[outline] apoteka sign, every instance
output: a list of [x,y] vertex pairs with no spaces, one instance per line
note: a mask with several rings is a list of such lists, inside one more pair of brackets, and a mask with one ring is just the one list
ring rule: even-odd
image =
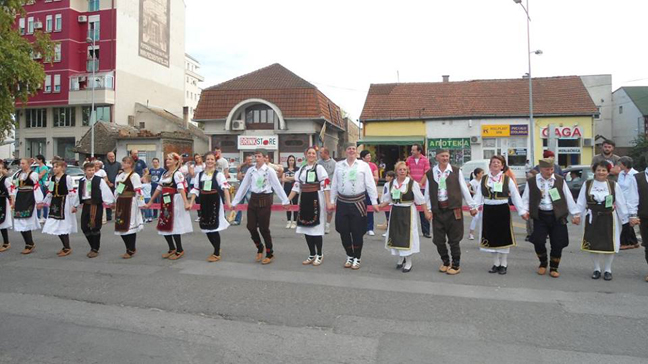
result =
[[[579,139],[583,137],[582,129],[577,126],[572,127],[555,127],[555,134],[556,138],[561,139]],[[542,138],[547,138],[549,132],[548,127],[542,128]]]
[[238,149],[243,150],[268,149],[267,150],[278,150],[278,136],[274,136],[238,136]]

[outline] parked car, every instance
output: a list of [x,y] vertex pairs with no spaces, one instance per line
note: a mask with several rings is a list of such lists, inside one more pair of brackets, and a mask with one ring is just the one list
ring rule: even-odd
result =
[[238,166],[234,166],[230,165],[228,172],[230,177],[227,179],[228,183],[232,186],[239,187],[237,186],[241,183],[240,182],[237,178],[238,168]]
[[482,159],[480,160],[474,160],[466,162],[461,168],[466,183],[470,182],[470,176],[473,171],[477,168],[482,168],[486,174],[489,170],[489,165],[490,159]]
[[[68,166],[66,169],[66,174],[70,176],[72,178],[73,182],[74,183],[72,187],[74,188],[78,188],[79,180],[85,175],[83,171],[80,167],[76,166]],[[38,165],[34,163],[31,167],[31,168],[33,172]],[[52,168],[49,164],[48,166],[50,169],[50,174],[52,170]]]

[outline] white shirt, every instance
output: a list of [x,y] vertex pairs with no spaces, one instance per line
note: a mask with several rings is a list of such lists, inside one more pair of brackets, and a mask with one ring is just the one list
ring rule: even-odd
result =
[[[629,179],[629,192],[626,200],[628,208],[629,216],[636,217],[638,213],[639,197],[638,185],[637,182],[636,177],[632,176],[634,177]],[[648,170],[642,175],[648,183]],[[640,175],[639,178],[643,178]]]
[[[472,209],[476,208],[478,206],[475,202],[465,182],[465,179],[461,170],[459,168],[458,175],[460,188],[462,195],[468,206]],[[433,177],[436,183],[439,184],[439,181],[442,176],[447,179],[452,172],[452,166],[448,164],[445,170],[441,171],[437,164],[433,169]],[[447,189],[442,189],[439,185],[438,192],[438,201],[444,201],[448,200],[448,194]],[[425,197],[429,209],[432,209],[429,192],[429,188],[426,188],[424,197]]]
[[162,184],[168,184],[171,182],[171,178],[173,177],[176,187],[178,191],[186,189],[186,180],[184,174],[178,170],[178,171],[174,172],[172,176],[166,174],[166,173],[160,178],[159,183],[156,189],[161,192],[163,188]]
[[232,203],[232,206],[236,206],[249,191],[259,194],[270,194],[274,191],[281,200],[283,205],[289,204],[290,203],[279,180],[275,171],[270,168],[265,164],[264,164],[259,168],[255,165],[249,168],[245,175],[242,182]]
[[323,165],[316,164],[312,166],[307,165],[303,167],[299,170],[295,176],[295,182],[293,186],[292,191],[297,193],[301,193],[301,185],[307,183],[308,172],[316,168],[317,178],[320,185],[320,191],[330,190],[330,182],[328,174]]
[[95,175],[103,179],[103,178],[107,177],[107,175],[105,171],[106,170],[101,169],[97,171],[95,171]]
[[[104,179],[100,178],[100,189],[103,203],[109,205],[114,202],[114,196]],[[78,207],[80,203],[80,199],[87,200],[91,198],[91,190],[87,188],[83,188],[83,194],[80,198],[75,200],[74,206]],[[79,191],[81,185],[86,183],[87,178],[84,175],[79,181]]]
[[[542,194],[541,203],[540,201],[539,209],[543,211],[553,211],[553,203],[549,191],[553,188],[556,179],[554,174],[551,175],[549,179],[544,179],[539,172],[535,177],[538,188]],[[580,212],[567,185],[567,183],[563,183],[562,191],[565,197],[568,209],[573,216],[577,216]],[[530,195],[528,182],[527,181],[522,198],[523,204],[527,212],[530,208],[529,205]]]
[[337,163],[331,187],[330,201],[334,204],[338,194],[349,196],[353,196],[367,192],[371,201],[371,205],[378,205],[377,200],[378,196],[377,189],[370,167],[366,162],[359,160],[354,160],[350,166],[346,159]]
[[[528,212],[523,202],[513,178],[509,178],[508,188],[510,192],[511,199],[520,216],[524,215]],[[477,189],[474,200],[477,205],[499,205],[508,204],[508,199],[489,199],[482,195],[482,191],[481,187]],[[503,172],[499,172],[496,176],[492,176],[490,172],[481,177],[486,179],[486,187],[492,189],[496,182],[503,182],[504,178]]]
[[[199,197],[201,191],[200,190],[200,181],[207,181],[212,180],[214,174],[203,173],[199,181],[198,176],[199,178],[200,174],[196,174],[193,183],[193,188],[191,189],[191,193]],[[230,186],[225,177],[223,173],[218,173],[216,177],[216,181],[219,187],[223,190],[229,190]],[[215,190],[217,186],[212,186],[212,189]]]
[[[402,206],[408,206],[412,205],[412,202],[407,202],[394,204],[392,197],[392,191],[399,190],[402,195],[408,192],[407,189],[410,181],[410,177],[406,177],[401,185],[399,184],[397,179],[395,179],[391,182],[385,184],[385,192],[383,193],[382,200],[383,203],[387,202],[393,205]],[[419,205],[423,205],[426,201],[424,196],[421,192],[419,184],[415,180],[412,185],[412,190],[414,197],[413,204]],[[388,190],[389,186],[391,186],[391,190]]]
[[621,171],[618,176],[618,183],[623,191],[624,197],[628,198],[631,187],[631,181],[629,180],[635,180],[634,175],[638,173],[640,173],[633,168],[629,170],[631,171],[625,172],[626,171]]

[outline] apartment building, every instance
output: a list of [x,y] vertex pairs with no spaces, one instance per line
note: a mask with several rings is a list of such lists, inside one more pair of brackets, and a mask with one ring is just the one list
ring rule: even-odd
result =
[[200,88],[199,83],[204,82],[204,77],[199,74],[200,64],[197,60],[188,54],[185,54],[185,102],[184,106],[188,107],[189,117],[192,121],[194,113],[198,103],[202,89]]

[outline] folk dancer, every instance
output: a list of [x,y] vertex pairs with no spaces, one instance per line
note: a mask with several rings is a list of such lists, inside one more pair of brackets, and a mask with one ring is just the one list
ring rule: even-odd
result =
[[80,179],[74,204],[73,212],[75,213],[79,206],[82,205],[81,216],[81,229],[90,246],[90,250],[87,255],[88,258],[94,258],[98,256],[100,245],[102,221],[104,212],[104,205],[111,205],[115,202],[113,193],[104,179],[96,175],[93,163],[88,162],[83,165],[85,176]]
[[65,173],[67,165],[66,161],[55,161],[53,167],[53,172],[49,179],[48,183],[47,194],[42,204],[49,206],[49,213],[42,230],[43,233],[58,236],[62,243],[63,247],[57,254],[60,257],[69,256],[72,252],[69,239],[70,234],[77,233],[77,220],[74,208],[74,203],[77,193],[72,178]]
[[[564,178],[554,173],[554,158],[546,158],[539,161],[540,172],[527,180],[522,198],[524,209],[529,212],[522,217],[526,220],[532,218],[534,228],[530,240],[534,245],[535,251],[540,263],[536,273],[544,275],[549,265],[549,275],[557,279],[560,275],[558,269],[563,250],[569,243],[567,220],[568,215],[572,214],[572,223],[580,224],[580,212],[566,183]],[[546,246],[547,234],[550,240],[551,251],[548,258]]]
[[599,279],[601,275],[600,257],[605,255],[603,278],[607,281],[612,280],[612,263],[615,253],[618,253],[620,246],[621,222],[628,217],[628,210],[624,196],[620,186],[613,180],[608,177],[613,166],[607,161],[603,160],[593,165],[594,179],[586,181],[581,190],[577,201],[578,207],[584,219],[584,233],[581,246],[582,250],[590,253],[594,264],[594,271],[591,279]]
[[357,152],[356,145],[352,143],[346,147],[346,159],[337,163],[333,180],[331,186],[330,199],[327,209],[336,211],[335,221],[336,229],[340,235],[347,257],[344,267],[356,270],[360,268],[364,234],[367,233],[367,207],[365,197],[365,192],[369,197],[368,199],[373,206],[375,212],[379,212],[379,207],[377,202],[378,194],[372,171],[367,163],[357,159]]
[[185,253],[182,246],[181,235],[192,232],[193,228],[190,215],[191,205],[187,198],[187,193],[188,185],[182,172],[179,170],[182,165],[182,158],[176,153],[168,153],[165,162],[167,172],[163,174],[156,189],[148,203],[143,206],[144,209],[148,209],[157,197],[161,195],[160,212],[157,224],[158,235],[163,235],[168,245],[168,251],[161,256],[165,259],[176,260],[182,257]]
[[[634,181],[631,180],[629,197],[628,198],[629,222],[632,227],[639,225],[640,231],[645,249],[645,259],[648,264],[648,169],[643,173],[638,173],[634,175]],[[648,282],[648,276],[644,279]]]
[[20,170],[14,174],[11,191],[14,196],[14,208],[13,212],[14,224],[14,230],[20,232],[25,242],[25,247],[21,254],[30,254],[36,248],[32,236],[32,231],[40,229],[41,227],[36,211],[37,209],[37,204],[41,203],[43,199],[43,195],[39,183],[39,175],[30,170],[30,164],[28,158],[23,158],[20,162]]
[[[626,202],[629,198],[632,190],[631,183],[636,180],[634,175],[640,173],[633,168],[633,158],[626,156],[619,158],[617,165],[620,169],[620,173],[618,175],[618,182],[623,192]],[[624,250],[638,248],[640,246],[633,226],[630,225],[629,221],[622,221],[621,244],[620,250]]]
[[301,263],[304,265],[309,265],[318,266],[322,264],[323,258],[323,237],[325,234],[327,214],[326,203],[330,198],[330,182],[325,167],[317,163],[317,152],[314,147],[309,147],[306,151],[306,164],[297,173],[294,177],[295,182],[288,197],[289,201],[298,196],[299,213],[297,213],[297,224],[296,233],[300,234],[304,234],[309,250],[309,257]]
[[403,274],[411,271],[412,267],[412,255],[420,252],[420,242],[418,222],[419,216],[416,205],[422,205],[429,216],[429,213],[425,198],[421,191],[418,183],[412,178],[408,176],[408,168],[406,162],[397,162],[394,168],[398,177],[387,184],[387,193],[383,193],[381,208],[389,204],[392,206],[388,224],[387,235],[385,241],[385,248],[390,250],[391,254],[399,257],[396,269],[402,269]]
[[229,191],[230,187],[224,174],[216,169],[216,159],[214,154],[210,152],[205,155],[205,167],[204,171],[198,172],[194,180],[193,187],[191,191],[190,206],[193,206],[197,197],[201,197],[200,210],[200,218],[199,225],[202,232],[206,234],[208,239],[212,245],[214,250],[212,254],[207,259],[208,262],[216,262],[221,260],[221,241],[220,232],[225,230],[230,226],[224,212],[223,203],[226,207],[231,208],[230,197]]
[[7,250],[11,247],[8,236],[8,229],[13,229],[13,221],[11,211],[14,204],[13,197],[11,193],[12,179],[7,176],[7,165],[5,161],[0,161],[0,230],[3,239],[3,243],[0,247],[0,252],[3,252]]
[[[276,171],[268,166],[265,161],[268,153],[264,150],[256,150],[255,155],[256,165],[248,169],[232,203],[232,207],[236,207],[246,194],[248,190],[252,192],[249,202],[247,212],[247,228],[257,249],[256,261],[264,264],[270,264],[274,259],[273,243],[269,226],[273,201],[273,189],[284,206],[290,203],[281,185]],[[261,235],[265,243],[266,256],[263,258],[264,245],[261,240]]]
[[[425,198],[430,211],[425,217],[432,222],[433,240],[442,261],[439,271],[451,275],[459,274],[461,270],[460,265],[461,250],[460,243],[464,235],[462,203],[462,197],[470,207],[472,217],[477,215],[477,207],[471,196],[464,178],[462,171],[458,168],[449,164],[450,156],[448,149],[437,149],[436,156],[437,165],[427,172],[428,188],[425,189]],[[449,257],[447,245],[451,246]]]
[[133,168],[135,163],[132,157],[127,156],[122,159],[122,168],[123,172],[118,175],[116,179],[115,198],[115,235],[121,236],[126,248],[126,253],[121,257],[124,259],[130,259],[136,252],[136,234],[144,228],[142,215],[139,210],[139,206],[144,206],[141,181],[139,174],[135,173]]

